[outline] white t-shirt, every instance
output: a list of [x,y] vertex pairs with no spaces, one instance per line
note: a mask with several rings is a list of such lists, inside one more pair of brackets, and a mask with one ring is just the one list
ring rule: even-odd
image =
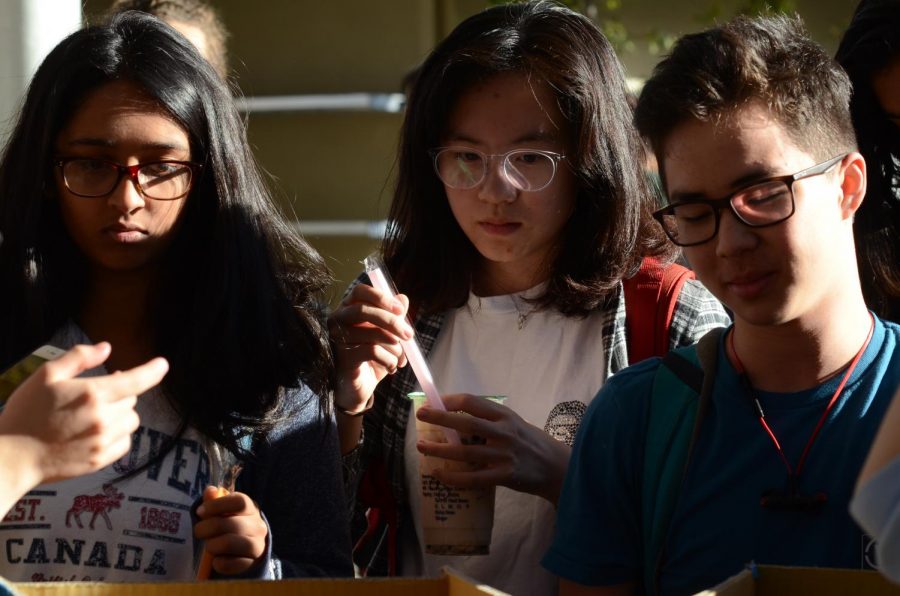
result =
[[[190,427],[161,462],[124,481],[111,482],[147,459],[147,454],[160,448],[166,438],[174,434],[180,422],[160,390],[154,389],[139,397],[137,408],[141,421],[139,429],[132,435],[132,450],[114,464],[92,474],[60,482],[38,486],[21,498],[0,523],[0,576],[13,581],[98,581],[141,582],[171,580],[188,581],[194,578],[193,528],[189,509],[205,487],[221,476],[221,465],[206,442]],[[69,326],[55,336],[50,343],[63,348],[90,341],[76,326]],[[84,376],[107,374],[99,367],[87,372]]]
[[[541,286],[519,294],[490,297],[470,296],[467,305],[448,314],[429,359],[437,387],[443,393],[464,393],[507,396],[505,404],[530,423],[571,444],[586,407],[604,382],[606,369],[602,339],[602,312],[593,313],[584,319],[566,317],[554,310],[532,311],[532,305],[523,299],[542,290]],[[405,440],[405,463],[415,535],[404,534],[402,574],[436,576],[443,565],[449,565],[476,579],[512,594],[557,594],[557,579],[540,566],[540,560],[551,544],[555,517],[554,507],[542,498],[500,487],[496,491],[495,518],[489,555],[461,557],[424,555],[419,509],[418,453],[415,448],[415,421],[411,416]]]

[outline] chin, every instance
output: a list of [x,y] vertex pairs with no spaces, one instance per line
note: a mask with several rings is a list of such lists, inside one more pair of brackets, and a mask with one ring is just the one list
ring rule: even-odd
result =
[[735,320],[739,319],[748,324],[761,327],[775,327],[790,323],[800,318],[801,314],[800,309],[784,303],[776,305],[760,303],[753,305],[742,304],[733,309],[729,304],[729,306],[733,311]]
[[150,264],[155,261],[144,259],[105,259],[95,262],[95,268],[113,273],[125,273],[139,271],[147,269]]
[[476,244],[475,247],[480,256],[487,261],[500,264],[516,261],[519,257],[516,253],[505,249],[501,247],[487,245],[483,244]]

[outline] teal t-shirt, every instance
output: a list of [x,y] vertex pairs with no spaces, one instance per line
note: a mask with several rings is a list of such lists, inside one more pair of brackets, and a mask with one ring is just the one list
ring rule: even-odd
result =
[[[854,568],[868,568],[874,564],[874,547],[848,514],[848,505],[857,476],[886,409],[900,381],[900,325],[876,320],[873,337],[807,456],[800,480],[800,494],[826,493],[828,502],[816,512],[764,509],[759,502],[766,490],[786,488],[787,471],[771,440],[760,423],[753,404],[724,353],[724,340],[720,342],[715,389],[684,478],[684,484],[669,529],[659,583],[662,594],[691,594],[714,585],[739,571],[747,563]],[[587,585],[612,585],[625,582],[639,582],[642,575],[641,481],[650,393],[659,358],[633,366],[613,376],[590,405],[578,434],[558,510],[557,530],[553,545],[543,560],[544,566],[561,577]],[[758,393],[767,421],[794,467],[843,375],[838,375],[812,390],[788,394]]]

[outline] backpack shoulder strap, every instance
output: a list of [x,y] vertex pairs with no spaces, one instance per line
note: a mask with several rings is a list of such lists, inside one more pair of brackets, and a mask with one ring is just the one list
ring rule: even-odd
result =
[[687,280],[696,278],[693,271],[675,263],[664,264],[654,257],[645,257],[636,274],[629,278],[623,280],[626,314],[626,333],[630,365],[650,357],[664,355],[669,349],[669,332],[679,294],[683,285]]
[[[362,476],[357,494],[357,499],[364,513],[365,521],[365,528],[352,547],[352,557],[362,577],[367,577],[372,570],[378,571],[379,559],[386,559],[386,575],[391,576],[397,575],[399,510],[391,489],[388,475],[382,460],[378,458],[370,461]],[[385,554],[383,542],[387,539],[387,551]]]
[[665,355],[655,375],[650,401],[642,476],[642,518],[643,570],[645,591],[649,594],[656,593],[658,575],[671,519],[680,494],[681,484],[698,434],[713,391],[719,338],[723,330],[715,329],[704,336],[696,345],[671,351]]

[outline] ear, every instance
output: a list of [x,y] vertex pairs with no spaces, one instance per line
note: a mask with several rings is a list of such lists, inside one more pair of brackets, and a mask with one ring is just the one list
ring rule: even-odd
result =
[[862,155],[857,152],[852,152],[845,157],[838,171],[839,180],[841,189],[841,197],[840,204],[843,218],[852,220],[856,212],[860,208],[866,192],[866,164]]

